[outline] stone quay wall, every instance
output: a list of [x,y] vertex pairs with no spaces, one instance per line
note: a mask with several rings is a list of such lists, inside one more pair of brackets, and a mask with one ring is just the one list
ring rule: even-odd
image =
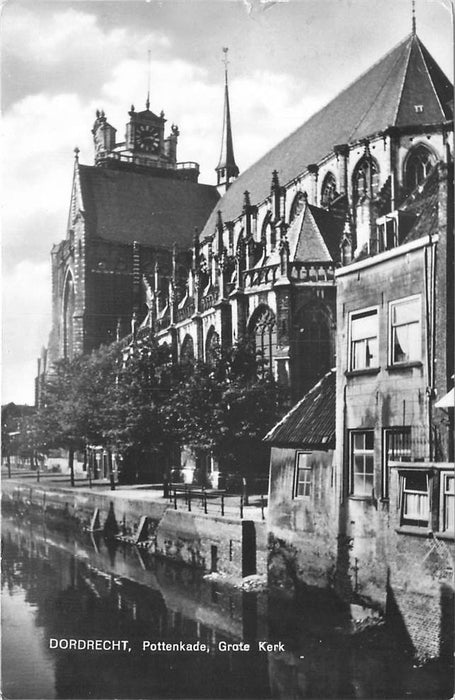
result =
[[99,511],[99,528],[134,537],[143,516],[148,518],[146,525],[146,538],[149,542],[149,552],[208,571],[216,572],[237,578],[245,575],[245,561],[255,562],[256,574],[265,575],[267,570],[267,536],[265,523],[213,515],[177,509],[164,498],[154,500],[141,497],[126,495],[122,490],[98,492],[93,489],[63,487],[42,483],[31,484],[16,480],[2,480],[2,500],[5,505],[44,514],[83,529],[90,529],[95,511]]

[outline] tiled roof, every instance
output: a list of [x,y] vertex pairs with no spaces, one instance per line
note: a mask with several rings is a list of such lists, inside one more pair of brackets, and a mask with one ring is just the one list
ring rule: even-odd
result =
[[79,171],[82,197],[88,233],[112,241],[128,243],[134,241],[150,245],[168,246],[176,242],[179,247],[186,248],[191,246],[195,228],[200,231],[217,201],[219,196],[215,187],[151,174],[81,165]]
[[264,441],[277,445],[295,446],[310,449],[317,449],[326,450],[335,448],[335,414],[336,392],[336,374],[334,369],[326,374],[283,418],[265,437]]
[[[218,209],[220,209],[224,221],[235,220],[242,211],[243,193],[248,189],[252,204],[258,204],[269,196],[272,172],[276,168],[282,186],[307,170],[309,164],[318,162],[333,150],[334,145],[355,142],[384,130],[390,126],[404,127],[443,122],[453,116],[450,104],[453,99],[453,89],[449,81],[418,38],[411,34],[305,123],[276,146],[235,180],[210,216],[201,237],[212,235],[215,229]],[[416,112],[416,104],[423,106],[423,110]]]
[[343,226],[343,222],[334,218],[330,213],[312,205],[306,205],[299,216],[292,222],[288,230],[287,235],[290,247],[290,260],[306,262],[339,260],[339,248]]

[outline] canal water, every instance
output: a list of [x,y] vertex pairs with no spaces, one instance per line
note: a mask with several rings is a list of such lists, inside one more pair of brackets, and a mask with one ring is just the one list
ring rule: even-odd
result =
[[[411,655],[401,648],[396,631],[382,624],[352,636],[345,613],[321,592],[297,604],[262,593],[241,591],[203,577],[200,572],[159,560],[134,547],[92,536],[51,530],[40,521],[32,523],[4,517],[2,533],[2,695],[7,699],[93,698],[108,699],[187,698],[262,698],[337,698],[451,698],[451,670],[439,665],[414,666]],[[201,645],[204,650],[154,650],[156,644]],[[103,650],[69,649],[70,641],[82,648],[91,640],[101,645],[123,647]],[[277,645],[272,651],[258,649],[259,641]]]

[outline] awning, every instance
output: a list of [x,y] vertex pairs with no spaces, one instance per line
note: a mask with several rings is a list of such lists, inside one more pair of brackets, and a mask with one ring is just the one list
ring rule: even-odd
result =
[[450,391],[435,403],[435,407],[440,408],[454,408],[455,404],[455,398],[454,387]]

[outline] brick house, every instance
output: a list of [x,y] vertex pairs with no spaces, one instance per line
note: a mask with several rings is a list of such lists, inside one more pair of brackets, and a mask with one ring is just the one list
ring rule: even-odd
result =
[[396,613],[401,616],[415,649],[425,648],[427,654],[438,655],[449,648],[442,621],[450,615],[454,549],[455,507],[453,452],[453,410],[435,407],[436,399],[445,395],[453,382],[453,190],[452,167],[439,161],[425,180],[396,211],[377,219],[369,252],[337,272],[338,318],[337,389],[337,459],[343,484],[339,516],[338,582],[349,595],[357,595],[384,606],[394,605]]
[[330,370],[284,417],[263,439],[271,446],[269,492],[267,522],[269,537],[269,581],[299,590],[299,582],[310,585],[330,587],[336,569],[338,518],[338,497],[335,452],[336,377],[335,370]]

